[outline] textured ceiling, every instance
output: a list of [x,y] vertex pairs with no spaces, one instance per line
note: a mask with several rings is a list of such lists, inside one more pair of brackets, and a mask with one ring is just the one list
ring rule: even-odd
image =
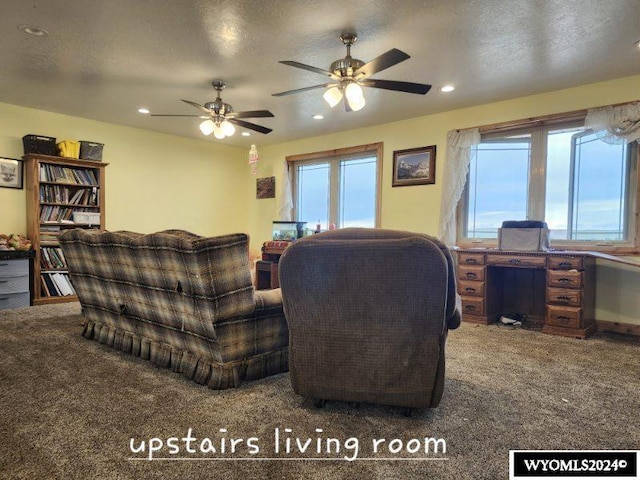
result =
[[[276,117],[250,120],[275,130],[266,136],[254,132],[248,139],[237,134],[221,141],[208,136],[206,140],[239,146],[274,143],[376,124],[640,73],[640,50],[633,44],[640,39],[640,0],[365,0],[230,0],[3,0],[0,21],[2,40],[0,44],[0,102],[202,139],[196,118],[158,118],[139,114],[136,109],[143,106],[155,113],[197,114],[179,99],[188,99],[201,104],[216,98],[210,82],[219,78],[228,84],[221,97],[237,111],[269,109]],[[346,53],[338,37],[342,31],[355,31],[359,38],[351,55],[366,62],[394,47],[408,53],[412,58],[371,77],[432,84],[434,88],[425,96],[366,88],[366,106],[362,111],[346,113],[340,106],[330,110],[318,90],[285,97],[273,97],[272,93],[324,83],[325,77],[277,63],[281,60],[293,60],[326,69]],[[45,38],[30,37],[17,28],[25,24],[41,27],[51,33]],[[450,82],[456,86],[454,93],[442,94],[437,88]],[[319,112],[326,117],[321,122],[310,118]]]

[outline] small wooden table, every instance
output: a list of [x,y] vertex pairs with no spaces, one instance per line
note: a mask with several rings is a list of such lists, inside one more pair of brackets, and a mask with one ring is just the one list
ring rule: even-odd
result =
[[269,241],[263,243],[262,250],[262,259],[256,262],[255,280],[256,284],[255,288],[258,290],[265,289],[272,289],[279,288],[278,269],[278,264],[280,257],[291,242],[287,241]]

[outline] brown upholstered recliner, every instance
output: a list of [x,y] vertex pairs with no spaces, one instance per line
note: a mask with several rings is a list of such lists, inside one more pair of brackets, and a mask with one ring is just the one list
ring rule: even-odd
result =
[[306,237],[290,245],[280,259],[279,274],[286,319],[289,327],[289,364],[292,387],[300,395],[318,400],[336,400],[394,405],[410,408],[437,407],[442,396],[445,370],[445,344],[448,330],[459,327],[460,319],[455,284],[454,265],[449,251],[441,242],[424,234],[378,229],[347,228]]

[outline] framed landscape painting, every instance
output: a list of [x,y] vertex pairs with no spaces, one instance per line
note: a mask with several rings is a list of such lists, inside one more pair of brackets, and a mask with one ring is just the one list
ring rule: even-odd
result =
[[23,187],[23,162],[19,160],[7,158],[0,158],[0,187],[22,189]]
[[435,173],[436,145],[423,147],[394,151],[393,160],[393,172],[392,187],[401,186],[431,184],[435,184]]

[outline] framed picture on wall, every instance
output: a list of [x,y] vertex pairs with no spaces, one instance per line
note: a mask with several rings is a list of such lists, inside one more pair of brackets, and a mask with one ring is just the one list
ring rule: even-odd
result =
[[275,198],[275,176],[270,177],[260,178],[256,180],[256,199]]
[[436,145],[430,146],[394,151],[393,158],[393,174],[392,187],[401,186],[431,184],[435,184],[435,173]]
[[23,162],[20,160],[8,158],[0,157],[0,187],[22,189],[23,187]]

